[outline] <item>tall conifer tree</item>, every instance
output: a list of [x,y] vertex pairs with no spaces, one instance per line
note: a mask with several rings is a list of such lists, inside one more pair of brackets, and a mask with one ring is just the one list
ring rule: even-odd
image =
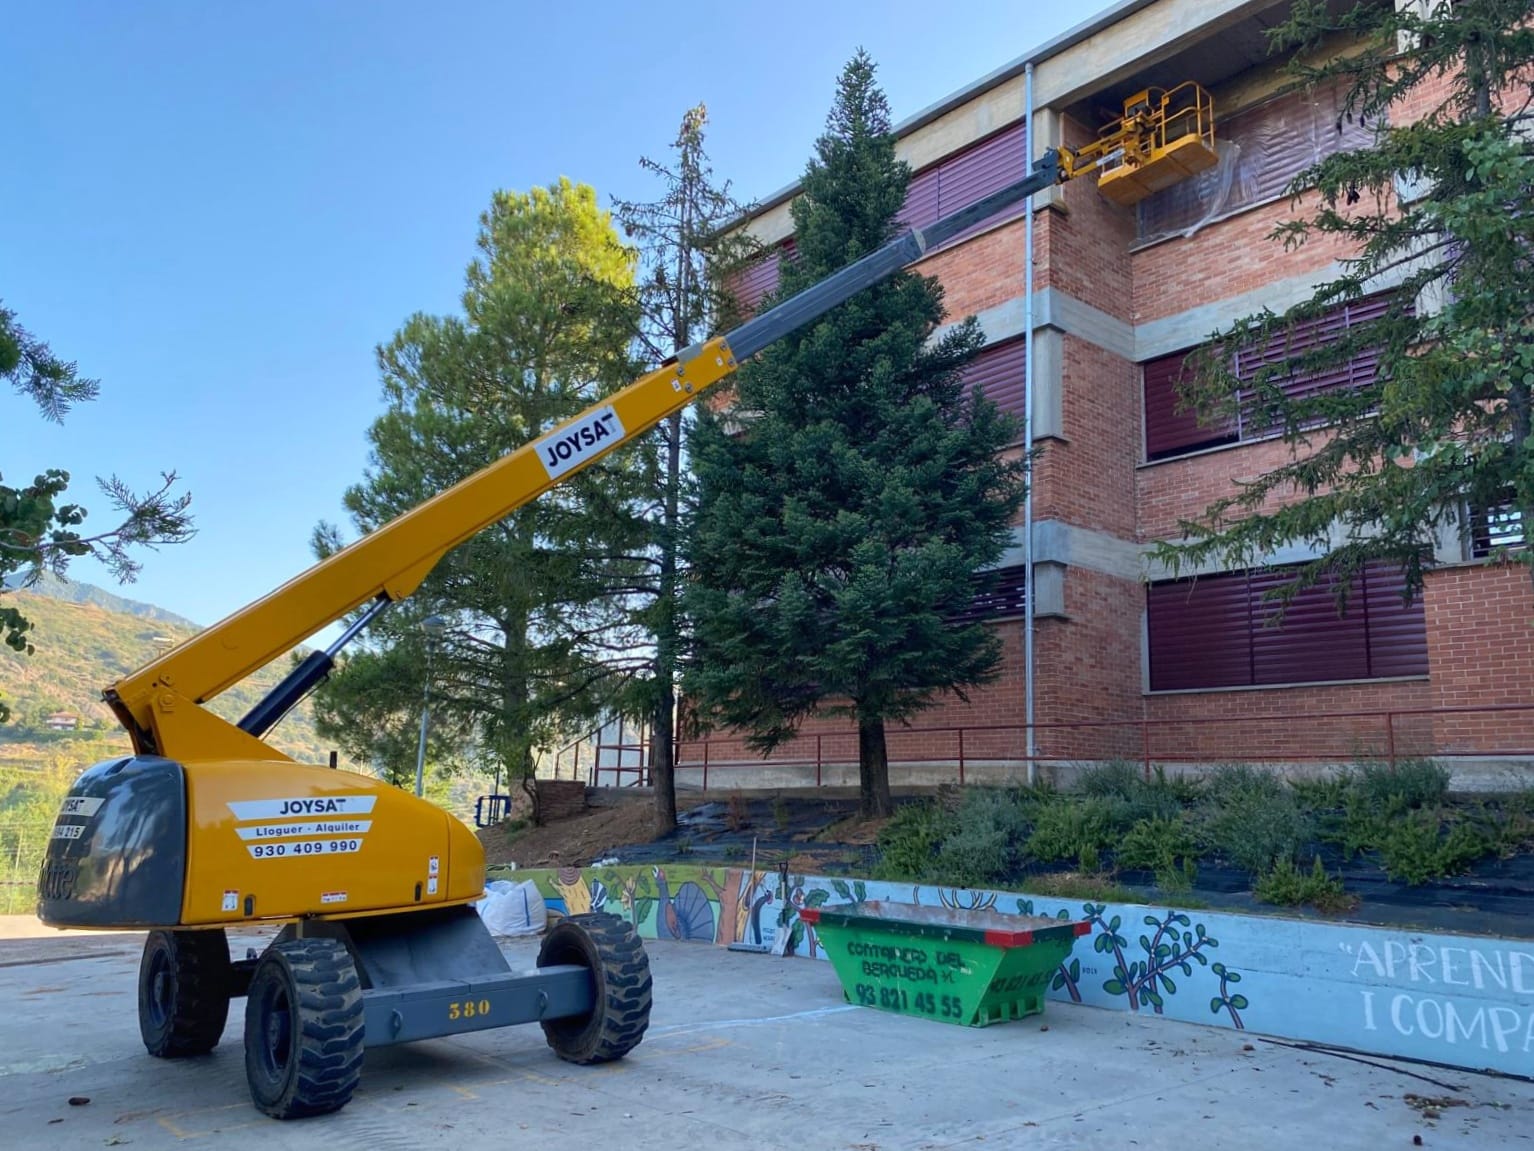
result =
[[[945,315],[938,281],[907,272],[863,293],[767,351],[740,371],[733,422],[702,412],[690,443],[699,495],[687,549],[693,575],[685,597],[694,643],[686,690],[703,721],[747,730],[754,746],[766,751],[786,740],[811,715],[850,715],[858,725],[862,808],[872,815],[891,811],[885,731],[938,699],[993,678],[1001,662],[999,640],[983,626],[948,622],[973,596],[975,571],[999,560],[1023,495],[1022,463],[1003,454],[1017,438],[1017,422],[965,387],[961,371],[984,343],[973,318],[932,340]],[[895,234],[911,171],[896,155],[888,107],[869,57],[860,51],[843,71],[832,111],[793,207],[798,259],[784,265],[779,297],[791,295],[887,242]]]

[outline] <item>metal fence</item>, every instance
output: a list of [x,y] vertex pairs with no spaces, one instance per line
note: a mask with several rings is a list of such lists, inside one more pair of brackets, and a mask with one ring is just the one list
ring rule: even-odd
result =
[[[989,777],[999,771],[1025,772],[1029,763],[1049,765],[1117,760],[1138,761],[1148,777],[1158,766],[1181,769],[1230,762],[1291,766],[1340,764],[1360,760],[1397,764],[1402,759],[1427,757],[1447,761],[1497,761],[1525,767],[1534,784],[1534,703],[1451,707],[1278,713],[1189,718],[1140,718],[1034,724],[1035,752],[1028,755],[1028,725],[1018,724],[886,728],[892,783],[933,781],[912,777],[946,773],[961,784],[983,767]],[[857,733],[850,730],[804,733],[764,757],[751,750],[743,736],[714,736],[677,743],[676,771],[703,786],[752,787],[751,774],[776,778],[766,786],[781,786],[785,771],[803,775],[802,785],[837,783],[858,762]],[[634,739],[584,741],[554,769],[597,786],[648,785],[651,744],[640,731]]]

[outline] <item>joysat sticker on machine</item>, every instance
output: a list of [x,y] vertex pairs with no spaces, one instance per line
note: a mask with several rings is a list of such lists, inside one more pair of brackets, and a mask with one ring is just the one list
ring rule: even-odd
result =
[[618,443],[626,432],[613,407],[608,405],[589,413],[573,423],[557,430],[536,443],[536,455],[551,479],[555,479]]
[[258,859],[309,858],[358,852],[372,824],[372,820],[349,818],[372,813],[377,797],[373,795],[327,795],[240,801],[230,801],[227,805],[240,823],[236,830],[252,857]]

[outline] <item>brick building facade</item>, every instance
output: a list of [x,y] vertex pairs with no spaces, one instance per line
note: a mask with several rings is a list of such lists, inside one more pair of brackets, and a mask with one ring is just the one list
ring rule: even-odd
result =
[[[1534,712],[1438,710],[1534,703],[1534,599],[1527,570],[1483,558],[1488,541],[1467,530],[1444,537],[1422,595],[1403,605],[1398,574],[1379,571],[1341,619],[1326,595],[1305,603],[1282,628],[1263,627],[1255,596],[1271,573],[1206,571],[1177,583],[1148,558],[1148,549],[1241,480],[1272,468],[1290,449],[1258,428],[1197,429],[1167,401],[1180,357],[1230,321],[1265,307],[1278,311],[1307,296],[1346,252],[1324,237],[1288,252],[1269,235],[1298,210],[1283,193],[1293,175],[1328,152],[1367,141],[1336,112],[1336,94],[1295,90],[1267,52],[1263,29],[1279,21],[1289,5],[1265,0],[1126,0],[1087,24],[897,126],[899,153],[914,169],[904,220],[920,226],[1019,178],[1028,165],[1024,129],[1025,65],[1033,67],[1035,155],[1058,143],[1081,146],[1139,89],[1197,80],[1214,97],[1222,162],[1217,169],[1125,208],[1106,199],[1089,176],[1035,197],[1033,332],[1025,332],[1023,211],[1006,211],[915,265],[944,284],[950,319],[978,315],[989,343],[972,373],[999,404],[1021,412],[1025,339],[1035,342],[1033,429],[1042,451],[1034,470],[1033,570],[1013,579],[1034,600],[1036,736],[1042,758],[1340,758],[1385,752],[1487,754],[1534,749]],[[969,759],[1014,762],[1022,753],[1024,678],[1020,618],[1005,608],[990,620],[1005,640],[1006,668],[997,683],[926,712],[914,725],[940,731],[889,734],[892,761],[954,761],[962,730]],[[791,186],[764,202],[748,225],[776,254],[739,282],[748,304],[773,287],[778,259],[792,259]],[[855,737],[845,721],[817,721],[785,755],[802,761],[855,761]],[[714,762],[751,757],[717,736],[709,742]],[[705,748],[684,744],[680,762],[698,764]],[[1309,557],[1294,551],[1270,557],[1275,566]],[[1020,525],[1008,564],[1025,555]],[[1309,382],[1314,387],[1347,386],[1341,378]]]

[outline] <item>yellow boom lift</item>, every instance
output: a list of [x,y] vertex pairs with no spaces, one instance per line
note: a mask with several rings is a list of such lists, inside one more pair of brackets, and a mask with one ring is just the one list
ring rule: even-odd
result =
[[[545,936],[534,972],[514,973],[471,906],[485,893],[483,848],[464,824],[433,805],[368,777],[290,761],[261,738],[329,673],[340,649],[390,604],[408,597],[449,550],[681,408],[732,373],[740,362],[1008,205],[1092,169],[1104,160],[1062,151],[1045,154],[1028,177],[927,228],[914,230],[728,333],[682,351],[666,365],[372,533],[107,688],[103,695],[131,737],[135,755],[98,763],[82,773],[62,805],[39,878],[38,915],[62,928],[149,929],[139,973],[139,1021],[148,1053],[169,1059],[209,1051],[225,1029],[231,998],[246,997],[243,1052],[253,1104],[278,1119],[326,1113],[344,1106],[358,1083],[364,1048],[538,1020],[557,1056],[583,1065],[619,1059],[641,1041],[652,1002],[647,955],[632,926],[615,915],[565,918]],[[236,725],[219,718],[203,705],[321,629],[363,608],[336,643],[309,656]],[[232,925],[284,923],[261,956],[232,961],[225,932]]]

